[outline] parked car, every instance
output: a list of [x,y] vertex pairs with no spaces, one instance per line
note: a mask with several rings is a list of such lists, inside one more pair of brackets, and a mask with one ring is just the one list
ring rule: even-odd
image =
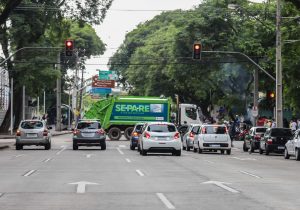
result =
[[263,154],[264,151],[266,155],[269,155],[270,152],[283,153],[285,148],[285,145],[289,139],[291,139],[293,135],[292,132],[292,130],[288,128],[268,128],[260,142],[259,154]]
[[100,146],[102,150],[106,150],[106,135],[105,131],[101,128],[101,125],[99,121],[95,120],[80,120],[77,125],[73,132],[73,150],[78,150],[79,145],[80,146]]
[[254,152],[255,150],[259,149],[260,143],[260,141],[267,129],[266,127],[252,127],[249,132],[245,137],[243,145],[243,151],[246,152],[250,149],[250,152]]
[[224,125],[202,125],[200,128],[200,132],[197,137],[194,140],[193,148],[194,152],[202,153],[204,151],[220,151],[223,155],[225,151],[229,156],[231,153],[231,139],[228,132],[227,127]]
[[23,146],[28,145],[44,146],[46,150],[52,149],[51,148],[51,135],[49,129],[51,129],[51,127],[47,127],[45,122],[40,120],[25,120],[21,121],[18,129],[16,133],[16,150],[24,149],[23,148]]
[[181,154],[181,148],[182,146],[180,134],[177,129],[175,125],[173,123],[163,122],[149,122],[151,123],[146,123],[144,127],[143,132],[140,137],[140,154],[144,156],[149,152],[156,152],[160,153],[163,152],[172,153],[173,155],[180,156]]
[[185,133],[182,139],[182,143],[184,151],[185,150],[190,151],[191,148],[193,148],[193,143],[194,139],[197,135],[198,133],[199,135],[200,126],[202,125],[198,124],[191,124],[189,127],[188,131]]
[[138,140],[140,135],[142,131],[142,129],[144,125],[144,123],[137,123],[134,128],[131,134],[130,139],[130,148],[131,150],[135,150],[135,146],[136,148],[138,144]]
[[295,156],[295,158],[298,162],[300,159],[300,129],[299,129],[294,133],[293,138],[289,139],[285,145],[284,156],[285,159],[289,159],[291,155],[292,156]]

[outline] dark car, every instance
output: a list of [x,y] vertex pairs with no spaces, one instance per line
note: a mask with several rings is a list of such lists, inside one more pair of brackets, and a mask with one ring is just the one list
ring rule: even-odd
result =
[[245,152],[249,150],[250,148],[250,152],[254,152],[255,150],[259,149],[260,145],[260,141],[267,129],[266,127],[252,127],[249,131],[249,132],[245,137],[243,147],[243,151]]
[[77,125],[73,133],[73,150],[77,150],[79,145],[80,146],[100,146],[102,150],[106,150],[106,135],[105,131],[101,128],[101,125],[99,121],[93,120],[81,120]]
[[265,150],[265,154],[268,155],[269,155],[270,152],[283,153],[285,148],[285,143],[286,145],[287,141],[291,139],[293,135],[292,130],[287,128],[269,128],[265,133],[264,137],[261,139],[260,144],[259,153],[262,154]]
[[138,145],[138,140],[141,133],[142,129],[144,125],[144,123],[137,123],[134,128],[131,134],[130,139],[130,148],[131,150],[135,150],[135,149]]

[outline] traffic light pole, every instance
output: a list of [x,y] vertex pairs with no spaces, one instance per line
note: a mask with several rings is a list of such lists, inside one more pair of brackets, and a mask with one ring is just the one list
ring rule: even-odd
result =
[[[57,79],[56,96],[57,100],[56,113],[56,131],[61,131],[61,76],[60,74],[58,79]],[[60,73],[60,52],[58,55],[58,60],[57,69]]]

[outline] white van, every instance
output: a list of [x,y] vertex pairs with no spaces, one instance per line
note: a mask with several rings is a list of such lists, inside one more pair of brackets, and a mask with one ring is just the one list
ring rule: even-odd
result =
[[231,140],[226,126],[224,125],[202,125],[200,129],[200,130],[199,134],[195,137],[193,146],[194,152],[202,153],[204,150],[207,151],[221,151],[221,154],[224,154],[224,151],[226,151],[226,154],[230,155],[231,153]]

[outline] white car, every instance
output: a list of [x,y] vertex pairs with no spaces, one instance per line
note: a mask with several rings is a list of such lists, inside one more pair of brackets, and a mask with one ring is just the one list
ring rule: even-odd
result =
[[144,156],[149,152],[155,152],[159,153],[163,152],[172,153],[173,155],[180,156],[181,154],[181,148],[182,146],[180,134],[177,130],[176,126],[174,124],[166,122],[153,122],[149,123],[146,123],[140,136],[140,154]]
[[289,159],[291,155],[292,156],[295,156],[295,158],[298,162],[300,159],[300,129],[297,129],[294,134],[292,139],[286,142],[288,143],[285,144],[284,157],[285,159]]
[[194,143],[193,146],[194,152],[202,153],[204,151],[221,151],[222,155],[226,150],[226,154],[230,155],[231,153],[231,140],[227,130],[227,127],[224,125],[202,125],[200,128],[200,132],[197,137],[197,138],[194,139]]
[[188,130],[184,135],[182,138],[183,151],[184,150],[190,151],[191,148],[193,148],[193,143],[194,139],[199,133],[199,129],[201,125],[199,124],[191,124],[188,129]]

